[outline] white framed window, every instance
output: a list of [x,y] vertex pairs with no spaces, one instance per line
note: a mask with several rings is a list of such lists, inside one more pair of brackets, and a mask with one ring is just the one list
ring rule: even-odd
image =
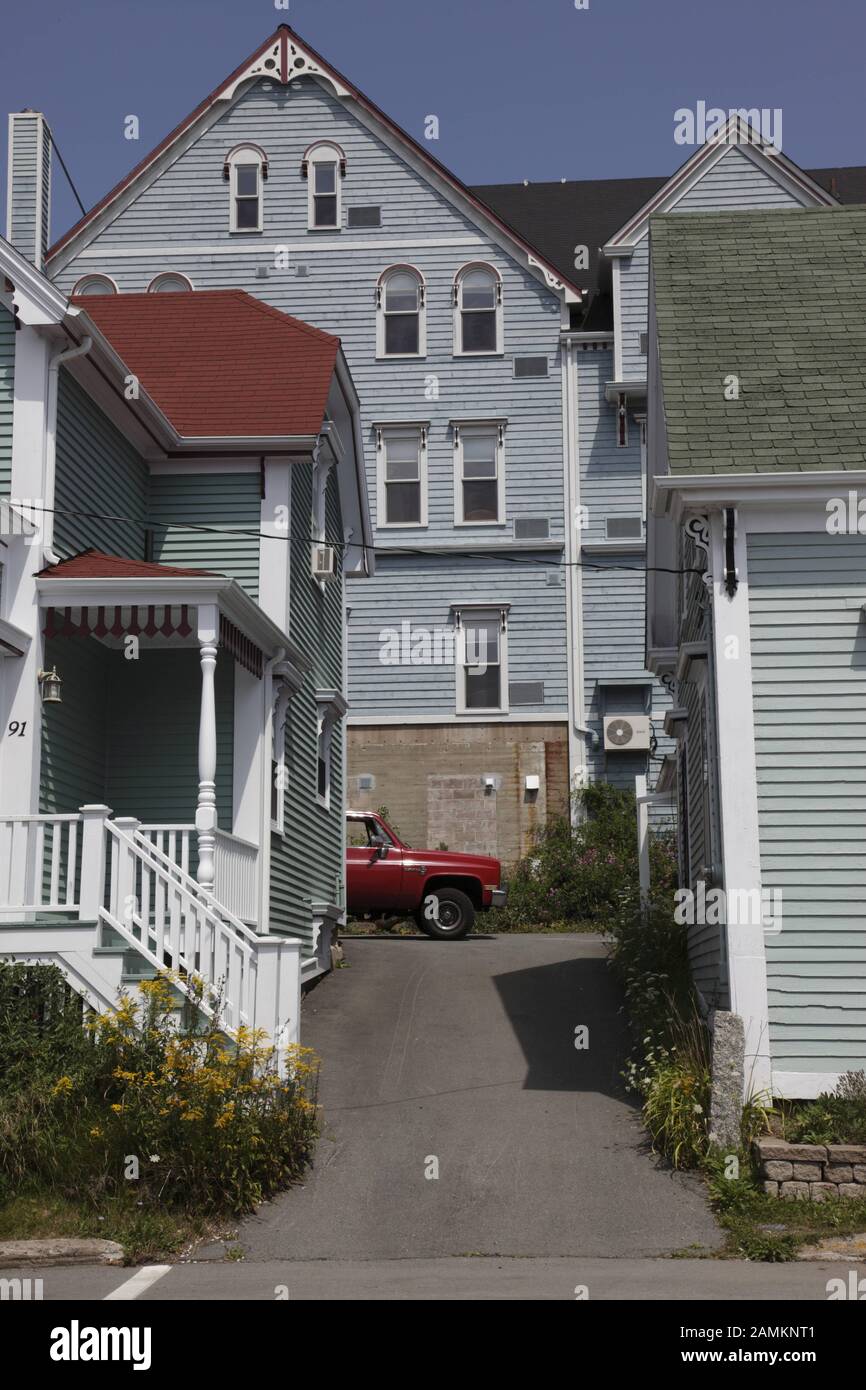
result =
[[455,470],[454,482],[455,496],[455,524],[460,526],[479,525],[503,525],[505,521],[505,421],[464,423],[452,420],[454,440]]
[[509,708],[507,646],[509,604],[486,605],[454,605],[456,636],[455,646],[456,682],[456,710],[458,714],[507,713]]
[[383,424],[375,426],[377,437],[377,526],[382,527],[426,527],[428,480],[427,445],[429,422],[415,424]]
[[343,718],[348,708],[346,700],[336,689],[316,691],[317,711],[316,797],[319,804],[328,810],[332,806],[332,792],[336,790],[334,784],[333,734],[338,721]]
[[422,357],[426,355],[426,286],[423,275],[414,267],[407,264],[389,267],[380,277],[377,287],[377,357]]
[[268,176],[268,160],[264,151],[259,145],[243,144],[235,147],[227,154],[224,165],[224,177],[228,180],[230,189],[230,232],[244,234],[257,233],[263,231],[263,185]]
[[309,147],[304,155],[301,167],[302,176],[308,180],[308,230],[339,230],[342,224],[342,180],[345,176],[347,164],[346,155],[340,146],[326,141],[318,141]]
[[188,277],[179,272],[167,271],[156,275],[148,286],[148,293],[189,292],[193,290],[193,286]]
[[110,277],[104,274],[90,274],[82,277],[75,285],[72,292],[73,296],[88,296],[118,294],[118,289],[116,282]]
[[453,290],[454,322],[454,355],[490,355],[503,353],[502,281],[497,269],[485,263],[473,263],[462,268],[455,279]]

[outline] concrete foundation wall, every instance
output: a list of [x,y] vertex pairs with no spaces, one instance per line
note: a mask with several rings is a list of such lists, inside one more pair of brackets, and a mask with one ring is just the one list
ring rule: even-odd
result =
[[[399,833],[413,846],[436,849],[443,843],[452,851],[489,853],[511,864],[531,849],[534,831],[552,815],[568,813],[568,752],[566,723],[462,724],[348,727],[348,805],[354,809],[366,810],[386,806]],[[539,790],[532,793],[525,788],[526,776],[538,776]],[[373,789],[360,791],[359,778],[373,775]],[[495,778],[493,790],[485,789],[485,777]]]

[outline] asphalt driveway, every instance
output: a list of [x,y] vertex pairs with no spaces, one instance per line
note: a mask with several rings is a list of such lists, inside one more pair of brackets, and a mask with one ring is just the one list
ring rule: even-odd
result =
[[[395,1259],[479,1254],[513,1256],[645,1256],[721,1243],[698,1179],[671,1172],[649,1152],[638,1115],[618,1079],[628,1041],[617,995],[598,937],[538,935],[441,942],[408,938],[345,941],[348,967],[332,973],[305,1000],[302,1040],[320,1053],[325,1127],[309,1181],[268,1205],[242,1226],[239,1238],[250,1260]],[[575,1029],[588,1027],[588,1049],[575,1048]]]

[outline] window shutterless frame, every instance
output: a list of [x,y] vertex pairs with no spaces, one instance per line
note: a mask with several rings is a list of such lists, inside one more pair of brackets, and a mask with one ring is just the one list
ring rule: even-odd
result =
[[427,526],[427,491],[428,487],[427,442],[427,424],[376,425],[377,465],[377,527],[420,528]]
[[229,182],[229,228],[232,233],[245,234],[260,233],[263,229],[263,184],[267,177],[268,167],[267,159],[261,147],[249,144],[237,146],[227,154],[224,165],[224,176]]
[[505,425],[501,422],[463,424],[459,422],[452,422],[454,453],[454,518],[456,526],[500,526],[505,524],[506,517],[505,494]]
[[453,351],[456,356],[500,355],[503,351],[502,281],[497,269],[485,263],[475,263],[462,267],[455,279],[453,289]]
[[341,147],[328,141],[319,141],[308,147],[302,160],[301,173],[308,181],[308,231],[326,230],[339,231],[342,225],[342,181],[345,176],[347,163],[346,156]]
[[456,713],[463,714],[508,713],[508,608],[504,606],[455,605]]
[[424,357],[426,353],[426,286],[422,275],[414,266],[398,265],[384,271],[378,282],[376,292],[377,332],[377,358]]

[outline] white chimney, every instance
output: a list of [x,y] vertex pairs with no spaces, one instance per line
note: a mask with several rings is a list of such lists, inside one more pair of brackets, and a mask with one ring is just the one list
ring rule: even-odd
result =
[[42,112],[25,110],[9,115],[6,237],[17,250],[39,268],[43,268],[50,237],[51,146],[50,131]]

